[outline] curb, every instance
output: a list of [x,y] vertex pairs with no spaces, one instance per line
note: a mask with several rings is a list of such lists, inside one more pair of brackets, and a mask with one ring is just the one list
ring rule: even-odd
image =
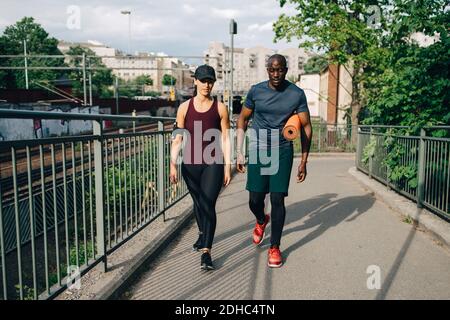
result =
[[370,179],[367,175],[359,171],[355,167],[351,167],[348,171],[351,176],[364,186],[371,190],[379,200],[380,200],[390,208],[404,217],[409,217],[415,222],[412,224],[423,229],[446,248],[450,250],[450,224],[434,214],[426,208],[419,209],[414,202],[395,192],[396,191],[387,190],[387,187],[374,179]]
[[[322,153],[309,153],[309,157],[320,158],[328,158],[332,157],[334,158],[338,158],[342,157],[343,158],[347,158],[354,159],[356,154],[357,153],[341,152],[324,152]],[[300,153],[295,153],[294,156],[294,158],[301,158],[302,154]]]
[[[170,226],[148,246],[143,249],[139,255],[130,262],[129,268],[112,280],[110,284],[104,287],[96,296],[93,300],[114,300],[119,299],[129,286],[133,284],[142,273],[145,272],[146,267],[160,255],[165,248],[178,236],[179,232],[188,226],[194,216],[193,207],[191,206],[181,214],[179,220]],[[236,175],[237,172],[235,167],[232,167],[232,177]],[[220,193],[223,193],[224,188],[221,189]]]

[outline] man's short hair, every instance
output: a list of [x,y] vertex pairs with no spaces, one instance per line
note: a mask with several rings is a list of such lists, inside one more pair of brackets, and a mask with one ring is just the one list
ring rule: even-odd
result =
[[270,56],[267,61],[267,66],[265,67],[270,67],[273,61],[276,60],[285,67],[287,67],[287,61],[285,57],[283,55],[279,54],[275,54],[271,56]]

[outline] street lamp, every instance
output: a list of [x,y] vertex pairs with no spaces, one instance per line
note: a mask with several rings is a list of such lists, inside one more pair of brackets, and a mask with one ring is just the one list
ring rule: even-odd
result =
[[121,14],[128,15],[128,31],[129,35],[128,36],[129,40],[128,49],[130,55],[131,53],[131,11],[127,10],[123,10],[122,9]]

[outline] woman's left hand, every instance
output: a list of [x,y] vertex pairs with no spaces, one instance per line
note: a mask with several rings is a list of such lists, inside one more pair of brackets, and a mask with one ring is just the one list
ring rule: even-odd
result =
[[225,165],[224,170],[224,180],[223,185],[226,187],[230,184],[231,180],[231,165]]

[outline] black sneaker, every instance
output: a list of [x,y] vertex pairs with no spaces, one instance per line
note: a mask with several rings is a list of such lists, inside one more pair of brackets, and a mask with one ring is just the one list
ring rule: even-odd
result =
[[202,235],[200,234],[197,241],[193,244],[192,249],[194,251],[198,251],[203,248],[202,243],[201,239]]
[[201,269],[206,270],[213,270],[215,269],[212,263],[212,261],[211,256],[209,252],[204,252],[201,257]]

